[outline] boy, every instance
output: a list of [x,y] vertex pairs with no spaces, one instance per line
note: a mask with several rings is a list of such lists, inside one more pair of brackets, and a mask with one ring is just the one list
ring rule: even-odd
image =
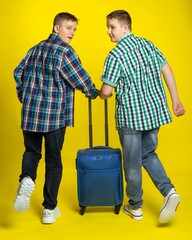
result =
[[46,167],[44,189],[44,199],[43,203],[44,209],[42,223],[53,223],[60,214],[57,204],[57,197],[62,175],[62,169],[61,152],[65,136],[66,126],[74,126],[74,89],[79,90],[87,96],[92,98],[96,98],[98,94],[96,89],[89,76],[82,66],[80,61],[75,51],[69,44],[74,36],[78,22],[77,18],[73,15],[67,12],[63,12],[56,15],[54,20],[52,33],[47,40],[41,42],[29,50],[26,56],[17,67],[14,72],[14,76],[16,83],[17,94],[19,99],[22,104],[22,122],[21,126],[23,131],[25,150],[22,163],[22,171],[20,177],[20,183],[14,205],[15,210],[19,212],[24,212],[29,208],[30,202],[30,197],[34,189],[38,164],[41,157],[42,140],[44,137],[45,143],[45,161]]
[[167,124],[172,121],[167,102],[161,78],[162,73],[170,93],[173,106],[173,111],[176,116],[182,116],[185,111],[183,106],[179,99],[173,74],[166,60],[163,55],[151,42],[133,35],[131,30],[131,17],[125,10],[118,10],[111,13],[107,16],[107,21],[108,33],[112,42],[118,42],[116,46],[108,55],[105,62],[103,74],[101,78],[103,82],[100,92],[100,98],[105,99],[110,97],[114,87],[116,92],[116,123],[122,147],[124,159],[124,167],[125,177],[127,184],[126,189],[126,193],[129,199],[129,204],[124,207],[124,212],[136,220],[141,220],[143,216],[142,211],[142,206],[143,202],[142,197],[143,193],[142,184],[142,174],[141,169],[142,165],[148,173],[156,187],[164,197],[163,205],[159,217],[159,223],[165,223],[169,221],[174,217],[176,209],[180,201],[180,197],[176,192],[173,185],[167,175],[155,151],[157,146],[158,132],[161,125]]

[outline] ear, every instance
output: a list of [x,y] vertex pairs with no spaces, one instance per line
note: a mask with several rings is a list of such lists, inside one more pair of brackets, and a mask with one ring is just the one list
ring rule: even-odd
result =
[[125,33],[131,32],[130,31],[129,26],[126,24],[123,26]]
[[55,33],[57,34],[59,31],[59,25],[55,25],[54,28],[53,28]]

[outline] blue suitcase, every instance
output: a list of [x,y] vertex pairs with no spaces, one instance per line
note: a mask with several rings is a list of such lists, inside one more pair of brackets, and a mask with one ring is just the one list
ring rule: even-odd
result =
[[82,149],[78,150],[76,160],[77,176],[78,198],[80,210],[80,214],[83,215],[85,212],[86,207],[93,206],[114,206],[115,208],[114,212],[117,214],[119,213],[122,203],[123,199],[123,191],[122,168],[122,163],[121,150],[118,148],[110,148],[108,145],[108,130],[107,107],[107,100],[104,101],[105,105],[105,146],[99,146],[93,147],[92,140],[92,118],[91,99],[89,99],[89,143],[90,147],[86,149]]

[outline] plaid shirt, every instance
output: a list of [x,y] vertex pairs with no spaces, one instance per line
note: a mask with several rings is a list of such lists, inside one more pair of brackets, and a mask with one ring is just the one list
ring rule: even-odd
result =
[[168,107],[165,93],[161,77],[161,67],[167,63],[163,55],[151,42],[144,39],[136,37],[132,34],[129,34],[121,39],[113,50],[108,55],[105,62],[103,74],[101,78],[102,81],[111,86],[115,87],[116,95],[116,123],[117,129],[124,127],[127,127],[138,130],[150,130],[171,122],[172,120]]
[[17,96],[22,104],[22,120],[21,127],[23,130],[35,132],[49,132],[64,127],[74,125],[74,90],[76,89],[93,98],[97,96],[97,92],[95,87],[86,71],[84,70],[76,53],[71,46],[62,42],[60,38],[57,35],[51,34],[47,40],[41,42],[29,50],[27,54],[14,71],[14,76],[16,83]]

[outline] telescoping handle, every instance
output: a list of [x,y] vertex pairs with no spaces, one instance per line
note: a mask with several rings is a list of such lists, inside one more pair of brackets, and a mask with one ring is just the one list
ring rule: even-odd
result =
[[[89,147],[93,147],[93,135],[92,118],[92,102],[91,98],[88,98],[88,107],[89,123]],[[105,146],[109,147],[109,138],[108,134],[109,136],[108,129],[108,103],[106,98],[104,101],[104,108],[105,124]]]
[[109,146],[109,140],[108,125],[108,103],[106,98],[104,101],[104,108],[105,122],[105,146]]
[[89,147],[93,147],[93,138],[92,123],[92,105],[91,98],[88,98],[88,107],[89,121]]

